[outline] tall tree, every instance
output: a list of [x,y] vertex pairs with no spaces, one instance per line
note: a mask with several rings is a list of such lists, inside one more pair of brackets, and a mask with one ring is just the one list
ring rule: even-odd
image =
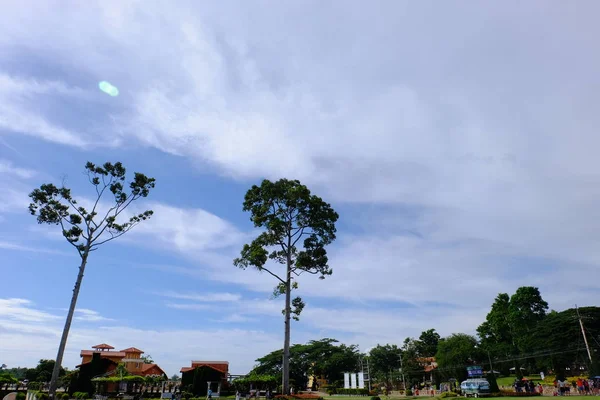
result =
[[[505,293],[500,293],[496,298],[484,322],[477,328],[477,332],[480,339],[482,347],[489,352],[490,357],[498,357],[505,360],[509,355],[517,352],[509,319],[510,296]],[[501,367],[505,369],[504,373],[508,373],[509,364],[505,364]]]
[[[249,212],[255,227],[263,228],[264,232],[250,243],[243,246],[240,257],[234,260],[234,265],[243,269],[251,266],[274,277],[278,282],[273,295],[285,295],[284,322],[285,331],[283,352],[282,381],[283,393],[289,394],[290,323],[291,315],[296,321],[305,305],[300,296],[291,301],[291,291],[297,287],[296,277],[303,273],[316,274],[322,279],[333,272],[329,267],[325,246],[335,240],[335,225],[339,216],[328,203],[310,192],[308,188],[296,180],[283,179],[273,182],[264,179],[260,187],[255,185],[246,193],[242,210]],[[269,259],[285,266],[283,273],[277,273],[273,268],[264,266]]]
[[419,342],[413,338],[405,338],[402,348],[402,376],[404,381],[409,385],[415,384],[422,380],[424,369],[423,363],[420,362],[419,357]]
[[543,320],[548,309],[548,303],[542,297],[538,288],[534,287],[519,287],[515,293],[511,296],[510,300],[508,316],[508,321],[511,327],[515,343],[523,353],[526,349],[526,345],[528,338],[532,333],[538,323]]
[[[86,209],[71,195],[71,190],[63,185],[59,188],[53,184],[44,184],[30,193],[31,203],[29,207],[30,213],[37,217],[38,223],[60,225],[64,237],[76,250],[80,258],[80,265],[60,343],[49,389],[49,396],[52,400],[55,394],[64,352],[83,277],[89,254],[100,246],[123,235],[143,220],[150,218],[153,213],[151,209],[124,219],[122,214],[132,203],[142,197],[147,197],[155,185],[155,179],[136,172],[132,181],[125,188],[126,170],[120,162],[114,163],[106,162],[101,167],[89,162],[84,166],[89,181],[95,189],[95,196],[91,203],[91,208]],[[102,202],[104,195],[112,197],[111,204],[104,209]]]
[[434,357],[437,351],[438,344],[440,339],[440,335],[433,329],[428,330],[424,331],[420,334],[417,346],[420,357]]
[[475,363],[482,361],[484,357],[475,337],[461,333],[457,333],[441,340],[438,345],[438,350],[436,356],[436,360],[442,375],[448,378],[455,378],[463,381],[467,376],[466,367]]
[[400,348],[396,345],[389,345],[391,344],[381,345],[378,344],[369,351],[369,365],[372,375],[377,378],[378,381],[385,381],[389,383],[392,376],[392,372],[397,371],[401,368],[402,363],[401,356],[402,353]]

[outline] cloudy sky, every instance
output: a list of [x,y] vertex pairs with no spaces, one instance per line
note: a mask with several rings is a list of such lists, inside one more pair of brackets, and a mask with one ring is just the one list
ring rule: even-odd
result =
[[[118,348],[134,346],[146,351],[171,375],[194,359],[229,360],[231,373],[247,373],[257,357],[282,346],[281,300],[269,300],[274,281],[254,271],[238,271],[231,262],[254,231],[241,205],[245,190],[264,179],[297,178],[334,206],[340,215],[338,240],[329,249],[333,275],[326,280],[302,279],[299,292],[308,303],[301,321],[293,324],[293,343],[330,336],[365,349],[378,343],[395,343],[433,327],[443,334],[474,331],[498,292],[513,293],[520,285],[536,285],[555,310],[599,303],[598,257],[600,176],[598,172],[600,63],[597,20],[600,3],[593,1],[466,2],[412,1],[250,1],[176,2],[105,0],[3,2],[0,23],[0,363],[33,367],[39,358],[54,358],[78,266],[78,257],[54,227],[40,226],[27,212],[28,192],[42,183],[65,181],[83,200],[94,193],[82,172],[85,162],[122,161],[128,169],[156,177],[156,190],[138,206],[154,209],[154,219],[93,254],[86,273],[63,365],[74,368],[80,350],[104,341]],[[121,94],[113,98],[97,89],[103,79],[118,87]]]

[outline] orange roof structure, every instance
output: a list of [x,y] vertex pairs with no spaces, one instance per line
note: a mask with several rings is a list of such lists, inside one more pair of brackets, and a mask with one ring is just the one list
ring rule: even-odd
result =
[[161,373],[166,375],[166,373],[156,364],[144,364],[142,367],[142,374],[145,374],[151,370],[155,368],[159,370]]
[[80,354],[80,358],[86,355],[91,356],[95,353],[100,353],[103,358],[122,358],[126,356],[125,352],[108,351],[104,351],[100,352],[93,350],[81,350]]
[[229,369],[229,362],[225,361],[192,361],[192,367],[182,367],[180,371],[182,373],[187,372],[193,370],[198,367],[202,367],[205,366],[213,369],[217,371],[222,373],[227,374]]
[[145,352],[141,350],[134,347],[132,347],[122,350],[121,351],[121,352],[128,353],[139,353],[141,354]]
[[109,350],[113,350],[114,348],[114,347],[109,345],[105,343],[104,343],[97,345],[91,347],[94,349]]

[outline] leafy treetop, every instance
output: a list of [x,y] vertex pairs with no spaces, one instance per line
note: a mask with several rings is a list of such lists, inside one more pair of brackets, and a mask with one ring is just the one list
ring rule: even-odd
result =
[[[155,179],[136,172],[127,190],[124,185],[126,170],[120,162],[114,163],[106,162],[101,167],[89,162],[84,166],[89,180],[95,188],[97,196],[90,209],[86,209],[73,198],[70,189],[63,186],[59,188],[52,184],[43,184],[29,195],[32,201],[29,207],[30,214],[37,216],[38,223],[61,225],[63,235],[78,251],[81,257],[96,249],[100,245],[116,238],[127,232],[141,221],[149,218],[154,213],[150,210],[131,216],[126,222],[120,223],[116,221],[119,215],[134,201],[142,197],[147,197],[150,191],[155,185]],[[114,198],[114,204],[98,216],[100,201],[105,193],[110,193]],[[105,232],[109,233],[109,237],[100,239]]]

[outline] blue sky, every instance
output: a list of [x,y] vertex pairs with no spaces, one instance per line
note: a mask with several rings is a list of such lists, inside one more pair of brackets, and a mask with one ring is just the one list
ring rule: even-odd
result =
[[[508,1],[482,4],[467,2],[230,2],[153,2],[101,0],[84,2],[24,1],[4,5],[0,21],[0,235],[0,361],[10,366],[33,365],[40,358],[54,358],[78,263],[77,256],[53,227],[39,226],[27,212],[28,193],[41,183],[65,181],[81,199],[93,194],[82,173],[85,162],[122,161],[130,172],[139,171],[157,179],[156,190],[138,206],[155,210],[153,219],[92,255],[84,281],[64,363],[71,368],[78,364],[78,351],[100,342],[145,350],[171,375],[194,359],[229,360],[232,373],[246,373],[257,358],[282,345],[281,300],[269,300],[274,281],[255,272],[237,270],[231,262],[254,231],[241,206],[245,190],[264,179],[298,178],[340,213],[338,240],[329,248],[333,275],[324,281],[303,279],[299,292],[308,303],[300,322],[293,324],[292,339],[296,343],[328,336],[368,349],[378,343],[395,343],[433,327],[443,334],[474,331],[498,292],[512,292],[521,285],[538,285],[553,309],[596,304],[600,301],[597,256],[599,175],[598,54],[597,2]],[[103,79],[120,88],[119,97],[111,97],[97,89]]]

